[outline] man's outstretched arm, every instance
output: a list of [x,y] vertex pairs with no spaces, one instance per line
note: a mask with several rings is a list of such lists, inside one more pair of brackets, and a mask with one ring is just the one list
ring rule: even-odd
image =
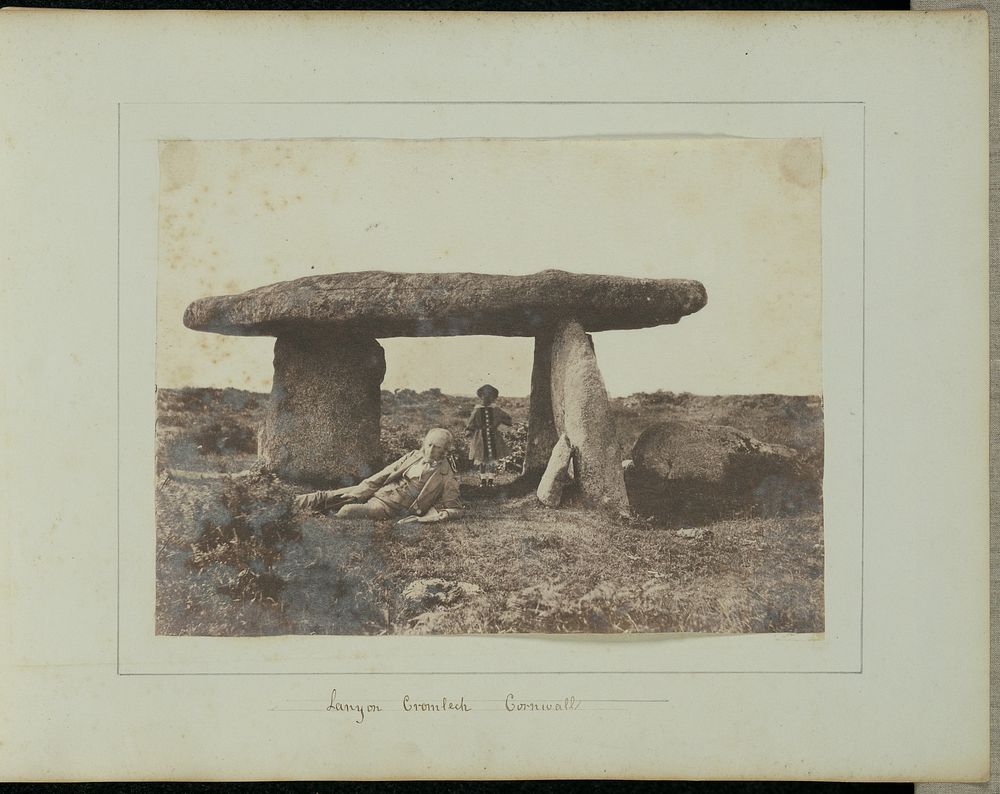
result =
[[412,451],[405,454],[379,471],[365,479],[361,483],[344,490],[363,501],[368,499],[380,489],[392,475],[397,473],[406,466],[412,463],[414,457],[419,453]]
[[459,483],[457,478],[450,477],[446,480],[444,489],[441,499],[435,507],[439,514],[444,514],[444,518],[439,520],[446,520],[461,517],[464,511],[464,506],[460,499]]
[[413,452],[404,455],[378,472],[372,475],[356,485],[332,490],[319,491],[294,497],[294,503],[296,507],[317,510],[326,510],[352,503],[366,501],[383,486],[388,478],[406,464],[407,460]]

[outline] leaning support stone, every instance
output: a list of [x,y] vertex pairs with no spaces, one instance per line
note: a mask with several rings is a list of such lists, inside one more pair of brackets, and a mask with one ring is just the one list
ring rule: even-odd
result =
[[317,486],[343,485],[355,482],[371,473],[381,458],[379,438],[381,394],[380,388],[385,372],[384,350],[373,337],[360,335],[282,335],[276,341],[274,352],[274,381],[259,441],[259,454],[268,469],[291,481]]
[[546,469],[552,449],[558,438],[553,417],[551,394],[551,359],[552,333],[548,331],[535,337],[534,346],[534,358],[532,370],[526,445],[523,471],[524,475],[539,474]]
[[577,477],[584,500],[591,504],[605,506],[620,511],[628,511],[629,506],[617,442],[612,424],[609,399],[596,359],[591,340],[577,320],[559,322],[555,332],[552,346],[551,389],[554,420],[559,433],[570,437],[576,450]]
[[547,507],[557,507],[561,504],[564,487],[570,478],[569,469],[572,460],[573,450],[571,443],[566,435],[561,435],[553,448],[549,460],[536,492],[538,499]]

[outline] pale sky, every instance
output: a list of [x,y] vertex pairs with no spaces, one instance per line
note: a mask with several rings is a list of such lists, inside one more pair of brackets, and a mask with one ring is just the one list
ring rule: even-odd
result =
[[[661,389],[699,393],[821,394],[821,148],[819,140],[699,139],[171,141],[161,145],[157,335],[157,386],[227,386],[267,392],[271,390],[273,338],[232,337],[189,330],[182,325],[183,309],[195,298],[237,292],[306,275],[367,270],[527,274],[550,268],[577,272],[701,280],[708,290],[708,306],[672,326],[594,334],[595,350],[610,395]],[[487,380],[511,397],[528,395],[532,354],[531,338],[452,337],[382,340],[388,366],[383,389],[438,387],[448,394],[471,394]]]

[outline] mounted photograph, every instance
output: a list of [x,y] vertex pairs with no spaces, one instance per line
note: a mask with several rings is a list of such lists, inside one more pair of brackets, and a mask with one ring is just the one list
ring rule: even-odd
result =
[[168,140],[159,143],[156,345],[156,634],[201,636],[465,634],[823,634],[824,586],[821,197],[824,157],[820,138],[426,139]]

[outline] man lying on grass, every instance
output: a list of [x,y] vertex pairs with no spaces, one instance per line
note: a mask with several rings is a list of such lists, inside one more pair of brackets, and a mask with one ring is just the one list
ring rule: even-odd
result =
[[335,515],[339,518],[366,518],[376,520],[387,520],[402,517],[397,523],[431,523],[461,516],[462,505],[459,499],[459,480],[446,458],[454,443],[453,435],[446,429],[436,428],[428,432],[420,449],[407,453],[390,465],[355,486],[333,490],[315,492],[295,497],[294,505],[298,508],[322,511],[339,508]]

